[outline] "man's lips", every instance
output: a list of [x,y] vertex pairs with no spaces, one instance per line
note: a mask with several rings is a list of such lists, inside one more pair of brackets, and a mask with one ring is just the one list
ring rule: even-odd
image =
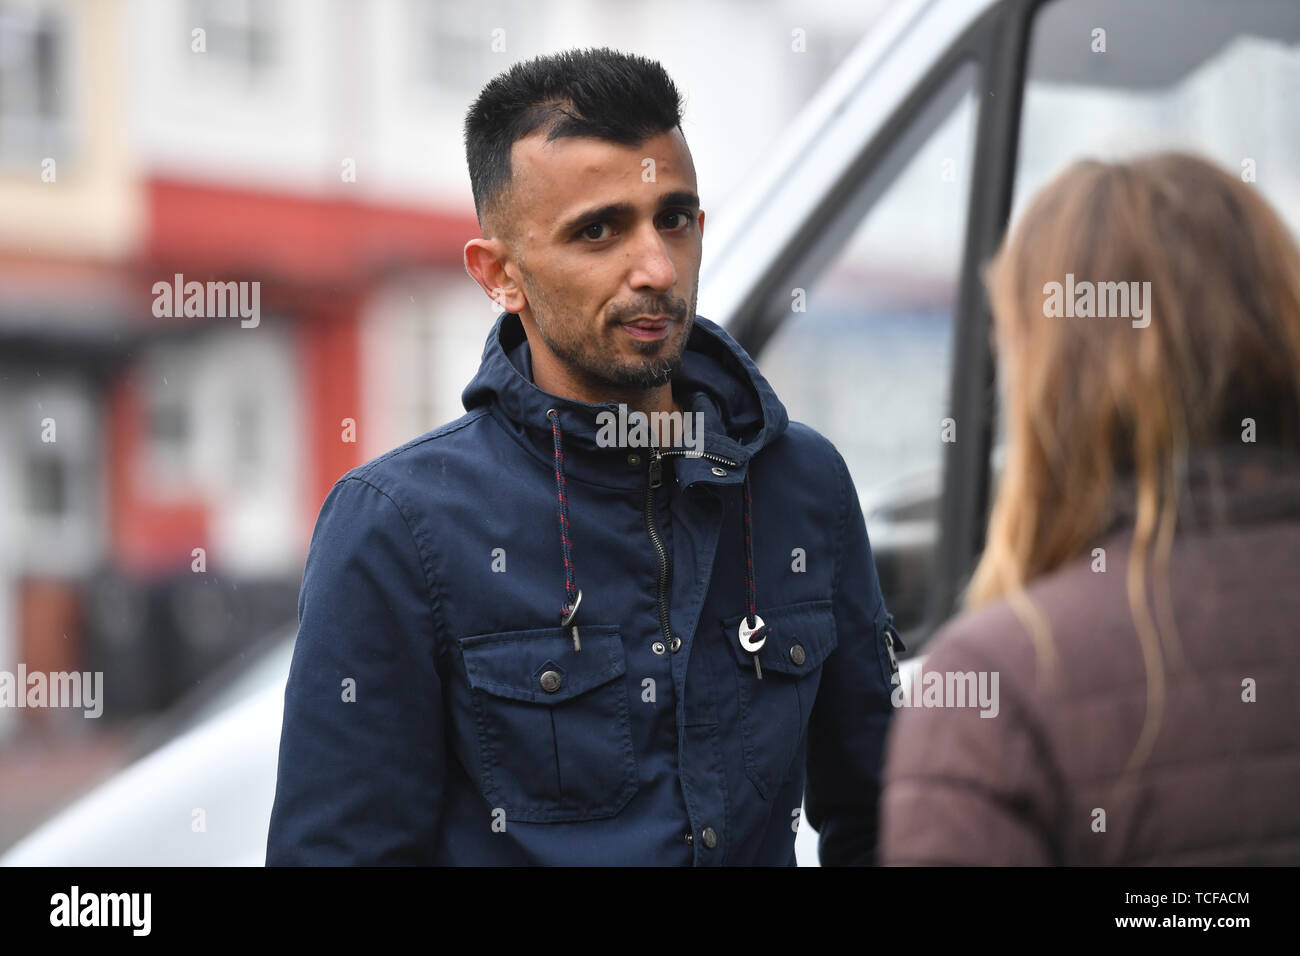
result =
[[664,315],[653,317],[639,317],[631,321],[620,324],[624,331],[634,338],[640,341],[655,341],[666,337],[672,322],[671,318]]

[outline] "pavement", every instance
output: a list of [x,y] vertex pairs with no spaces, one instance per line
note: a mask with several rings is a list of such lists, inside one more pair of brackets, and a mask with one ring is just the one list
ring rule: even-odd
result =
[[128,746],[134,727],[121,727],[75,735],[27,728],[16,738],[0,744],[0,854],[40,824],[130,762]]

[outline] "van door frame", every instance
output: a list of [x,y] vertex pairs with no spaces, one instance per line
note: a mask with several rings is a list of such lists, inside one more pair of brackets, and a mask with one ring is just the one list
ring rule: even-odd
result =
[[996,409],[996,368],[989,344],[991,315],[983,283],[983,268],[998,250],[1010,216],[1026,69],[1029,26],[1037,8],[1049,0],[1005,0],[982,17],[955,46],[967,56],[977,58],[983,71],[983,107],[978,113],[970,201],[954,320],[954,354],[949,405],[959,440],[947,444],[938,513],[939,538],[935,559],[935,576],[926,617],[926,631],[935,629],[957,611],[961,593],[983,548],[991,488],[991,458]]

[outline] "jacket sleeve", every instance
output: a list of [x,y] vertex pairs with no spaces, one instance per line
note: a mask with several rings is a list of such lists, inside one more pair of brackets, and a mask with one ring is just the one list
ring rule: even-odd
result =
[[430,580],[406,518],[386,494],[359,477],[344,477],[333,487],[320,512],[309,550],[299,601],[299,625],[285,697],[276,789],[267,844],[266,865],[350,865],[427,864],[432,862],[446,767],[440,683],[436,668],[434,610]]
[[805,807],[809,823],[819,832],[819,854],[822,865],[870,865],[876,862],[878,796],[880,792],[884,742],[893,711],[890,700],[892,667],[884,641],[885,629],[893,626],[884,602],[858,497],[844,460],[834,452],[839,479],[841,524],[833,603],[838,645],[825,664],[809,727]]
[[924,659],[924,673],[1002,673],[992,708],[960,707],[901,707],[886,754],[886,780],[882,808],[882,863],[889,865],[1046,865],[1058,862],[1048,823],[1057,816],[1053,765],[1038,729],[1014,689],[1007,668],[975,651],[969,641],[950,641],[942,633],[933,638],[936,648]]

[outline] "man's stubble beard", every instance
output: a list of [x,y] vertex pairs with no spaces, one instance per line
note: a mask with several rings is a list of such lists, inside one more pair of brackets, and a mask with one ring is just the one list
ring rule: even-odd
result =
[[[668,384],[680,368],[685,347],[693,327],[696,296],[694,290],[688,308],[680,308],[681,299],[660,297],[653,307],[627,314],[629,319],[637,314],[668,314],[681,328],[673,354],[646,359],[640,363],[629,363],[614,355],[601,351],[583,330],[570,328],[562,321],[551,321],[562,312],[548,295],[540,294],[537,284],[528,276],[527,296],[539,334],[546,345],[574,376],[589,384],[625,391],[644,391]],[[633,348],[650,355],[662,349],[662,342],[639,342],[632,339]],[[608,317],[602,315],[601,339],[608,325]]]

